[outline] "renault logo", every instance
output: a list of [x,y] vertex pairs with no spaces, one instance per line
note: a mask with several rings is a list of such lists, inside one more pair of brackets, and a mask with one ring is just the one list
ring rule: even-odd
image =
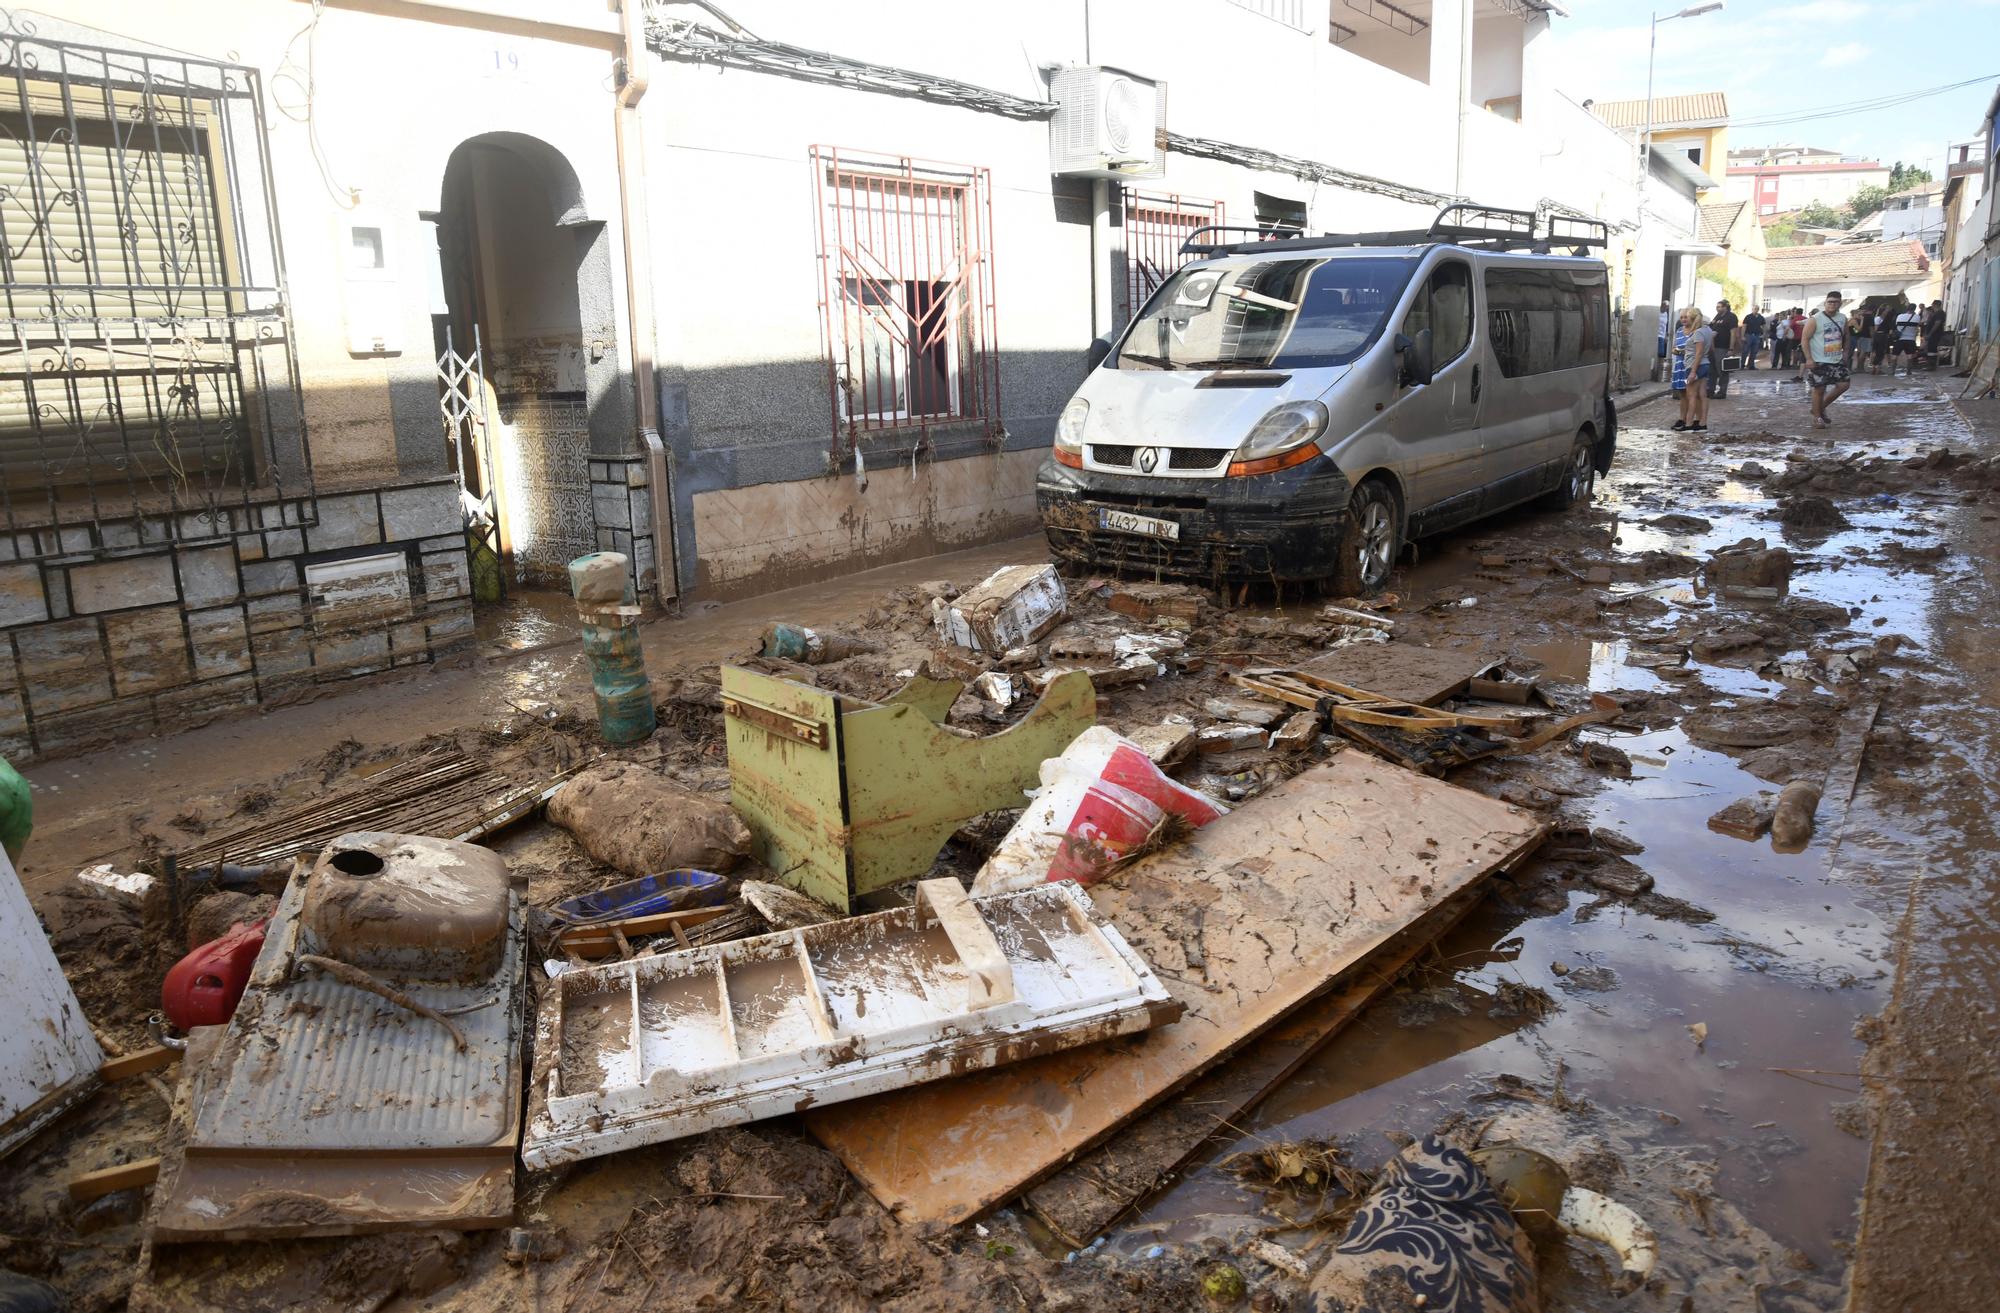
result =
[[1139,469],[1145,473],[1150,474],[1155,471],[1160,461],[1161,451],[1156,447],[1144,447],[1139,450],[1136,458]]

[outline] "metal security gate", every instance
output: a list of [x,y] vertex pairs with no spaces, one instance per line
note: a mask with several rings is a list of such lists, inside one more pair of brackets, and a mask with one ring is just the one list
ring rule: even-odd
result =
[[1198,228],[1226,223],[1224,203],[1179,195],[1158,195],[1130,191],[1125,198],[1125,237],[1127,260],[1127,318],[1134,317],[1156,289],[1190,257],[1181,255],[1181,244]]
[[500,559],[499,512],[493,481],[494,465],[479,328],[474,324],[471,355],[457,353],[450,329],[446,327],[444,348],[437,363],[441,391],[440,400],[448,457],[457,481],[463,512],[472,589],[475,602],[497,602],[504,598],[505,582]]
[[[41,39],[30,23],[0,11],[0,405],[0,520],[20,555],[50,555],[228,533],[234,506],[311,495],[312,475],[256,71],[236,65]],[[313,517],[308,500],[291,510],[289,524]]]
[[822,338],[827,361],[836,460],[865,434],[977,421],[990,439],[1000,432],[999,373],[990,191],[987,171],[912,160],[844,156],[834,147],[811,148],[818,225]]

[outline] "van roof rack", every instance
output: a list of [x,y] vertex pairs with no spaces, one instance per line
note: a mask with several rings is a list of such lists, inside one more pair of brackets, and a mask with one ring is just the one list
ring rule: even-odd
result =
[[[1537,212],[1463,202],[1445,204],[1427,228],[1307,236],[1295,229],[1263,229],[1239,226],[1210,225],[1195,229],[1185,238],[1180,254],[1198,256],[1278,250],[1292,251],[1373,246],[1408,246],[1445,243],[1489,250],[1549,254],[1552,247],[1568,247],[1577,256],[1608,243],[1608,225],[1598,219],[1550,214],[1543,229]],[[1207,234],[1255,233],[1252,241],[1203,240]]]

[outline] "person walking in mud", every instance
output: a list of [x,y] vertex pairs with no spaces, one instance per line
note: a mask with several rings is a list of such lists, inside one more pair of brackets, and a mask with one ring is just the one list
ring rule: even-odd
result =
[[1765,344],[1766,317],[1754,306],[1742,317],[1741,326],[1744,336],[1743,356],[1745,370],[1754,371],[1758,368],[1757,359]]
[[1677,431],[1704,431],[1708,400],[1706,384],[1712,368],[1713,332],[1707,327],[1703,313],[1699,308],[1690,306],[1682,311],[1677,321],[1672,354],[1672,388],[1680,407],[1680,418],[1670,427]]
[[1806,365],[1810,372],[1810,411],[1814,426],[1820,428],[1832,427],[1826,411],[1850,386],[1850,372],[1844,361],[1846,331],[1845,321],[1840,312],[1843,299],[1839,292],[1829,292],[1824,305],[1807,320],[1804,338]]

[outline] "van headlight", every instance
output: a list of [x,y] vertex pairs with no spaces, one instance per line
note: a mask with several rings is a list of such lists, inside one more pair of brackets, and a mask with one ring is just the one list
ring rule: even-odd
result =
[[1326,432],[1330,419],[1329,409],[1318,400],[1286,403],[1275,408],[1258,421],[1235,455],[1236,462],[1255,461],[1291,452],[1316,440]]
[[1089,403],[1079,396],[1071,400],[1061,413],[1056,427],[1055,444],[1057,449],[1077,455],[1081,455],[1083,431],[1089,411]]

